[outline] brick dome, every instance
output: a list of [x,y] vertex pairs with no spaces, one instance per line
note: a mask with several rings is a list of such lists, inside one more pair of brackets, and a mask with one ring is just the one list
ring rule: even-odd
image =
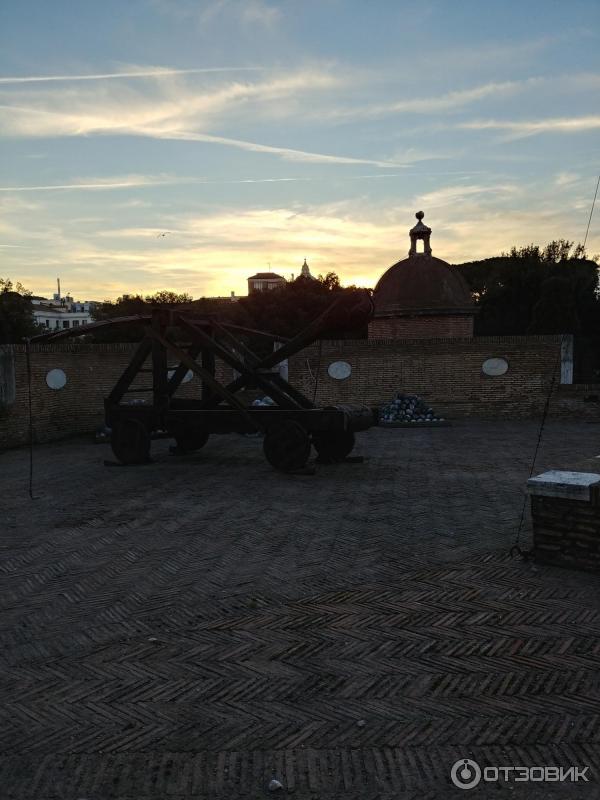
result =
[[[458,270],[446,262],[433,256],[430,245],[431,229],[422,222],[424,212],[417,212],[417,223],[410,231],[411,247],[407,258],[395,263],[381,276],[374,290],[374,318],[369,328],[369,338],[388,337],[398,338],[448,336],[472,336],[474,315],[476,311],[467,283]],[[423,241],[423,250],[419,252],[417,246],[418,241]]]
[[[468,285],[460,273],[445,261],[432,256],[429,241],[431,230],[422,223],[423,212],[418,212],[417,217],[420,222],[410,231],[411,247],[408,257],[394,264],[382,275],[375,288],[374,294],[375,316],[396,316],[405,314],[426,313],[444,314],[473,313],[474,307]],[[417,252],[416,243],[420,238],[424,241],[424,249],[422,253]]]
[[425,259],[419,256],[413,256],[395,263],[382,276],[376,286],[374,293],[375,316],[382,316],[432,312],[441,313],[473,312],[473,305],[468,286],[462,276],[446,262],[432,256]]

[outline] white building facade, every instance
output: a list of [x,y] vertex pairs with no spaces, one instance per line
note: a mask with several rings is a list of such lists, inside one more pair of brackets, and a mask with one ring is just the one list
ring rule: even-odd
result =
[[76,328],[92,322],[92,311],[95,304],[93,301],[76,301],[69,295],[62,297],[59,290],[54,296],[52,300],[38,296],[31,296],[34,320],[37,324],[49,330]]

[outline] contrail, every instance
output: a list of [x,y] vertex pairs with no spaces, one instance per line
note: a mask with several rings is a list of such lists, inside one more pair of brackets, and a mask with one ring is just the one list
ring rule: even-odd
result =
[[[227,179],[181,178],[146,180],[128,180],[109,182],[38,185],[26,186],[0,186],[0,192],[73,191],[125,189],[130,188],[155,188],[159,186],[178,185],[201,185],[256,184],[273,183],[330,181],[331,177],[278,177]],[[347,181],[398,178],[406,177],[406,173],[388,173],[380,175],[367,174],[339,177],[337,181]],[[449,175],[480,174],[479,171],[444,171],[438,172],[426,171],[419,174],[436,175]]]
[[138,182],[134,181],[124,181],[120,182],[60,184],[25,186],[20,186],[0,187],[0,192],[14,192],[76,190],[93,190],[133,188],[139,188],[188,182],[187,180],[167,180],[163,181],[142,181]]
[[21,76],[10,76],[0,77],[0,84],[14,84],[67,81],[88,81],[114,79],[154,77],[176,75],[238,71],[261,71],[262,67],[213,67],[209,68],[176,69],[164,68],[123,72],[80,75]]

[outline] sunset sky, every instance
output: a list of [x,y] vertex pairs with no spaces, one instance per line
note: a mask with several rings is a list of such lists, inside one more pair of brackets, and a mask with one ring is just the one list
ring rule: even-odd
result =
[[[52,293],[58,275],[64,290],[83,300],[113,298],[122,293],[173,289],[201,296],[245,294],[247,275],[270,268],[288,278],[307,259],[314,274],[335,270],[344,282],[372,286],[385,268],[406,254],[415,211],[422,208],[432,231],[433,254],[452,263],[496,255],[512,246],[561,238],[583,240],[600,165],[600,3],[596,0],[463,1],[325,0],[80,0],[3,0],[0,9],[0,276],[20,280],[37,294]],[[588,236],[588,251],[600,253],[600,211]]]

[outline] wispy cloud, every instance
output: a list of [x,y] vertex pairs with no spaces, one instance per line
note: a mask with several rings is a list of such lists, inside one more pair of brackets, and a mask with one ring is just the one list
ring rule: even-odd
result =
[[209,131],[227,116],[239,114],[242,106],[249,118],[259,112],[264,116],[270,108],[278,109],[297,94],[311,95],[337,87],[342,80],[332,73],[309,69],[254,82],[233,82],[202,91],[170,81],[159,84],[159,92],[139,92],[126,85],[115,91],[104,89],[95,93],[59,90],[5,94],[0,107],[0,119],[3,123],[5,134],[24,137],[51,137],[114,134],[213,144],[259,153],[274,155],[289,161],[329,164],[366,165],[381,167],[400,167],[400,162],[383,159],[320,152],[253,141],[238,137],[228,137]]
[[533,120],[514,121],[506,120],[477,120],[460,123],[455,127],[471,130],[504,130],[516,137],[525,137],[545,133],[576,133],[600,128],[600,115],[585,115],[587,116],[552,118]]
[[[125,176],[120,178],[92,179],[84,179],[63,184],[24,185],[18,186],[0,186],[0,193],[21,193],[34,192],[117,190],[133,188],[150,188],[173,185],[220,185],[218,186],[254,184],[305,183],[330,182],[331,176],[326,173],[322,175],[302,176],[255,177],[233,179],[221,178],[150,176]],[[338,182],[371,181],[405,178],[411,165],[407,164],[401,172],[389,172],[341,176],[335,177]],[[430,171],[419,169],[419,174],[440,176],[451,175],[477,175],[480,171],[442,170]],[[150,204],[133,197],[120,207],[146,207]],[[454,190],[455,197],[471,193],[468,187],[460,186]],[[374,162],[380,165],[391,166],[388,162]],[[478,188],[477,191],[486,191]]]
[[[538,93],[542,91],[552,92],[554,96],[560,93],[588,92],[596,90],[600,87],[600,75],[596,73],[573,73],[548,77],[534,76],[517,80],[489,82],[436,95],[420,95],[393,100],[383,103],[358,104],[355,99],[347,106],[332,107],[327,109],[315,109],[312,114],[327,120],[341,121],[363,119],[372,119],[399,114],[439,114],[458,111],[470,105],[488,100],[499,100],[530,92]],[[376,78],[372,75],[372,80],[376,85]]]
[[0,84],[18,84],[60,82],[95,81],[143,78],[156,78],[181,75],[233,72],[251,72],[263,70],[262,68],[252,66],[242,67],[227,66],[223,67],[213,67],[182,69],[160,67],[118,72],[83,74],[70,74],[27,76],[0,76]]
[[450,69],[466,74],[486,68],[504,69],[507,64],[520,68],[535,62],[548,50],[555,52],[563,48],[575,47],[581,38],[581,31],[570,28],[560,32],[535,36],[526,35],[522,39],[514,35],[514,31],[504,38],[498,36],[486,37],[470,37],[466,43],[454,44],[452,37],[444,37],[444,42],[437,47],[421,47],[414,55],[411,66],[414,70],[428,74],[432,71],[437,72]]
[[276,155],[290,161],[296,161],[327,164],[337,164],[366,165],[397,168],[404,166],[397,162],[318,153],[290,148],[263,144],[249,141],[214,135],[182,131],[157,131],[150,128],[139,130],[139,134],[157,138],[212,143],[258,153],[263,153]]
[[163,75],[151,89],[122,83],[110,86],[99,86],[93,91],[74,88],[6,91],[1,95],[0,115],[6,134],[15,136],[36,137],[138,132],[140,128],[152,126],[153,130],[199,130],[205,132],[229,114],[237,114],[242,106],[248,115],[285,102],[299,94],[308,93],[314,94],[338,86],[341,80],[335,75],[317,70],[305,70],[276,75],[260,81],[234,81],[208,88],[200,88],[182,83],[176,75]]
[[0,186],[0,192],[11,193],[11,192],[76,191],[105,190],[137,188],[190,183],[189,178],[134,175],[117,178],[98,178],[91,180],[84,180],[61,184],[30,185],[14,186]]
[[362,106],[353,106],[345,108],[332,109],[324,115],[329,118],[352,119],[363,117],[371,118],[400,113],[416,113],[425,114],[456,110],[472,103],[492,97],[511,95],[534,87],[540,83],[542,79],[536,78],[531,78],[521,81],[492,82],[466,89],[458,90],[435,96],[408,98],[382,104],[373,104]]
[[519,191],[518,187],[512,184],[498,184],[482,185],[472,184],[468,185],[464,184],[442,187],[433,191],[422,194],[417,197],[417,203],[427,208],[446,207],[453,203],[461,202],[467,199],[475,196],[488,195],[492,194],[496,198],[502,195],[514,195]]
[[[195,296],[244,292],[246,277],[269,260],[280,274],[297,273],[305,255],[315,274],[335,270],[345,282],[373,286],[384,270],[408,250],[408,230],[414,222],[413,212],[423,204],[434,233],[434,254],[452,263],[493,255],[529,241],[544,242],[561,235],[571,236],[578,217],[575,211],[553,205],[554,186],[545,197],[536,187],[537,204],[529,204],[508,185],[484,186],[475,183],[460,187],[453,184],[390,205],[382,204],[365,209],[360,199],[310,205],[286,205],[260,208],[224,208],[202,212],[165,213],[160,209],[149,215],[145,209],[137,226],[129,220],[120,227],[112,226],[108,216],[105,226],[92,230],[78,228],[71,219],[61,226],[50,222],[31,231],[24,217],[20,236],[16,230],[14,242],[37,247],[36,265],[12,272],[38,291],[45,291],[44,280],[65,264],[69,264],[70,292],[91,297],[116,296],[125,291],[151,292],[165,287],[188,291]],[[18,250],[6,250],[3,258],[18,263]],[[156,238],[159,230],[172,232],[168,237]],[[505,204],[498,204],[498,196],[504,195]]]
[[212,0],[200,4],[194,0],[179,0],[175,2],[171,0],[152,0],[153,6],[163,13],[178,20],[188,23],[193,22],[203,28],[212,24],[227,22],[243,27],[248,26],[258,26],[264,29],[272,29],[279,22],[283,15],[281,8],[274,4],[269,4],[261,0]]
[[555,182],[556,186],[561,187],[571,186],[579,181],[582,177],[577,173],[564,171],[558,173],[555,177]]

